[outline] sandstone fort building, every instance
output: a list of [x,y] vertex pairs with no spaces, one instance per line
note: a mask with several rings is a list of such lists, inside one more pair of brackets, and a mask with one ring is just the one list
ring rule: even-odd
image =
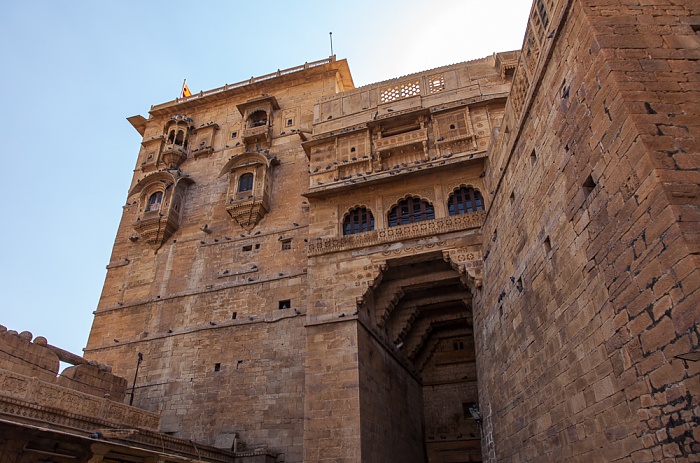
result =
[[[347,61],[332,57],[152,106],[148,115],[128,118],[142,137],[103,289],[83,358],[26,333],[0,332],[0,463],[270,462],[698,462],[700,450],[700,3],[688,0],[535,0],[522,48],[356,88]],[[59,359],[74,365],[57,377]]]

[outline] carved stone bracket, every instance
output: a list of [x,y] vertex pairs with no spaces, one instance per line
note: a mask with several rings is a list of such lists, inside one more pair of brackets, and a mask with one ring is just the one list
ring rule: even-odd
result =
[[457,248],[443,251],[443,259],[462,275],[466,276],[469,283],[472,283],[474,287],[480,288],[483,283],[483,261],[480,251],[468,251],[464,248]]
[[138,220],[134,225],[135,231],[140,234],[145,241],[156,250],[177,230],[179,225],[177,219],[169,214],[167,216],[157,212],[151,217],[146,216]]
[[227,213],[243,228],[248,231],[252,230],[255,226],[265,215],[269,211],[269,206],[266,202],[264,197],[258,197],[250,200],[234,202],[234,203],[226,207]]

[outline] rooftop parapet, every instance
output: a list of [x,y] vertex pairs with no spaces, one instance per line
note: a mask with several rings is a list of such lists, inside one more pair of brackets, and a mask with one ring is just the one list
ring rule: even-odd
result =
[[[8,331],[6,327],[0,325],[0,369],[35,378],[44,382],[59,385],[63,387],[101,398],[107,396],[116,401],[122,401],[126,394],[127,381],[111,373],[110,367],[84,358],[54,346],[49,345],[46,339],[41,336],[34,338],[30,332],[26,331],[19,333],[15,331]],[[59,376],[60,361],[74,365],[65,369]]]
[[[191,96],[178,98],[164,103],[151,106],[150,113],[154,115],[163,114],[173,110],[174,105],[179,108],[193,106],[205,101],[213,101],[219,99],[226,98],[235,92],[252,88],[257,84],[264,84],[274,80],[303,73],[310,70],[335,69],[339,74],[339,81],[342,85],[341,90],[355,87],[346,60],[337,60],[334,55],[324,59],[305,63],[301,65],[267,74],[231,84],[226,84],[221,87],[192,94]],[[141,127],[142,121],[136,117],[128,119],[137,130]]]
[[316,104],[314,114],[314,135],[319,135],[354,125],[396,116],[398,112],[403,112],[423,108],[438,107],[461,98],[472,103],[497,96],[507,95],[510,87],[506,79],[511,74],[503,71],[507,65],[514,65],[517,52],[513,52],[497,53],[489,57],[445,66],[380,82],[371,84],[323,98]]

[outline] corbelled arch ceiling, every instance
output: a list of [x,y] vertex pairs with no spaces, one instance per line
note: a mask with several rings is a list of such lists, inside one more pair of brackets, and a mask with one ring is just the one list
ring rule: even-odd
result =
[[373,321],[379,330],[385,334],[387,341],[393,344],[413,365],[419,374],[440,344],[453,339],[469,339],[472,343],[469,349],[473,350],[473,342],[471,293],[466,284],[464,279],[443,257],[441,253],[432,253],[388,261],[380,283],[373,292]]

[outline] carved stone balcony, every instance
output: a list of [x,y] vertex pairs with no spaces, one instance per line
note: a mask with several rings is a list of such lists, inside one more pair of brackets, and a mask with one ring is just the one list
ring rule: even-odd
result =
[[252,145],[258,143],[267,144],[271,141],[270,126],[267,124],[255,127],[247,127],[243,129],[242,138],[243,142],[247,145]]
[[187,158],[187,154],[185,149],[180,146],[174,145],[167,145],[164,149],[162,153],[161,158],[162,162],[165,163],[168,168],[176,168],[180,166]]
[[179,215],[172,209],[169,214],[165,215],[157,211],[148,212],[144,213],[143,217],[138,220],[134,223],[134,229],[153,249],[157,249],[179,228]]
[[231,203],[226,208],[227,213],[243,228],[249,231],[253,229],[258,222],[265,216],[269,209],[269,203],[267,199],[267,194],[259,197],[253,197],[248,199],[242,200],[231,199]]
[[468,229],[481,227],[485,218],[486,211],[477,212],[415,223],[335,238],[320,239],[308,246],[308,257],[344,251],[361,247],[380,245],[408,239],[412,239]]
[[474,138],[474,134],[460,134],[462,135],[458,135],[450,137],[438,139],[435,143],[440,146],[442,145],[446,145],[454,143],[459,141],[468,140]]

